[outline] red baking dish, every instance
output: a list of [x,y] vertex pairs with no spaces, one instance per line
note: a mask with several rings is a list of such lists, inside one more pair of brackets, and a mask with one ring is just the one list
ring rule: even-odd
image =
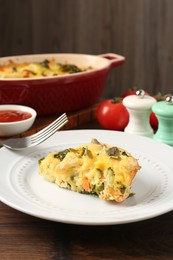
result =
[[109,71],[113,68],[125,63],[125,57],[112,53],[98,55],[76,54],[65,54],[43,54],[27,55],[6,57],[0,58],[0,66],[11,60],[17,63],[28,62],[41,62],[47,59],[55,58],[56,62],[74,64],[80,67],[87,67],[92,66],[92,70],[83,72],[66,75],[49,77],[29,78],[0,78],[0,104],[16,104],[29,106],[35,109],[38,115],[42,115],[55,114],[65,112],[69,112],[87,107],[97,102],[101,97]]

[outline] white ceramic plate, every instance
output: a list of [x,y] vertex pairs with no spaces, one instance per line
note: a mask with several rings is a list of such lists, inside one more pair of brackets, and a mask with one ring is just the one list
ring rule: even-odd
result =
[[[44,143],[34,148],[19,152],[8,150],[5,148],[0,149],[0,200],[11,207],[28,214],[44,219],[66,223],[89,225],[102,225],[119,224],[139,221],[155,217],[170,211],[173,209],[173,166],[172,162],[173,154],[173,148],[167,145],[158,142],[146,137],[131,135],[126,133],[120,132],[101,130],[71,130],[67,131],[62,131],[58,132]],[[56,185],[47,181],[38,175],[38,160],[49,152],[90,142],[91,138],[96,138],[101,141],[127,149],[133,155],[139,159],[139,163],[142,167],[138,173],[133,184],[132,190],[136,194],[122,203],[108,202],[101,200],[94,196],[76,193],[69,190],[61,189]]]

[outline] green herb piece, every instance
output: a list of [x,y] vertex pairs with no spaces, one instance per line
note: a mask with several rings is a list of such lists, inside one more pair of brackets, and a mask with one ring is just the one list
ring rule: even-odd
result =
[[75,65],[71,64],[59,64],[60,68],[62,72],[67,72],[71,74],[74,73],[81,72],[82,70]]
[[129,157],[128,153],[124,151],[121,153],[121,154],[125,156]]
[[115,174],[114,170],[110,167],[107,169],[107,173],[113,176],[115,175]]
[[106,151],[108,155],[113,157],[118,158],[120,155],[119,149],[116,147],[112,147],[110,148]]
[[135,195],[135,193],[133,192],[131,192],[128,197],[131,197]]
[[66,149],[64,150],[59,152],[55,154],[54,153],[54,158],[56,158],[60,160],[61,161],[62,161],[70,150],[71,149]]
[[93,157],[92,153],[88,148],[82,147],[81,157],[82,156],[87,156],[92,159]]
[[45,59],[44,61],[39,63],[42,67],[49,69],[49,60]]
[[39,162],[37,163],[41,164],[42,160],[46,159],[44,158],[46,157],[43,157],[37,161]]
[[97,139],[93,138],[91,141],[92,144],[100,144],[100,143]]
[[97,185],[95,185],[94,191],[97,193],[95,194],[100,194],[104,189],[104,183],[101,183]]
[[110,166],[107,170],[106,179],[106,181],[110,186],[114,186],[113,185],[115,181],[115,172],[114,171]]
[[15,72],[17,72],[17,68],[16,67],[12,67],[12,70]]
[[120,191],[123,195],[124,194],[126,190],[126,186],[122,185],[121,189],[120,187]]
[[97,175],[100,180],[103,176],[103,171],[101,169],[97,168],[94,170],[96,171],[95,175]]

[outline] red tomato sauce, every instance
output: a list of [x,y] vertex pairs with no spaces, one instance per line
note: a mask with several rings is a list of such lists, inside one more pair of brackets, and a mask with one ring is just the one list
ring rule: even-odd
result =
[[17,110],[0,110],[0,122],[4,123],[7,122],[13,122],[25,120],[31,117],[32,115],[31,113]]

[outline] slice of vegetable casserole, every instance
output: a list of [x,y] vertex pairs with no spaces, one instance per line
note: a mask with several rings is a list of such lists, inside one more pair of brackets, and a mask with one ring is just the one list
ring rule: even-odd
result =
[[135,158],[129,153],[123,149],[98,142],[95,138],[91,143],[76,147],[77,148],[69,148],[63,151],[55,152],[49,154],[45,157],[39,160],[39,174],[43,175],[48,180],[56,183],[60,187],[69,189],[76,192],[94,194],[98,195],[100,199],[111,200],[118,202],[124,201],[131,193],[131,188],[132,182],[136,174],[140,167],[136,158]]

